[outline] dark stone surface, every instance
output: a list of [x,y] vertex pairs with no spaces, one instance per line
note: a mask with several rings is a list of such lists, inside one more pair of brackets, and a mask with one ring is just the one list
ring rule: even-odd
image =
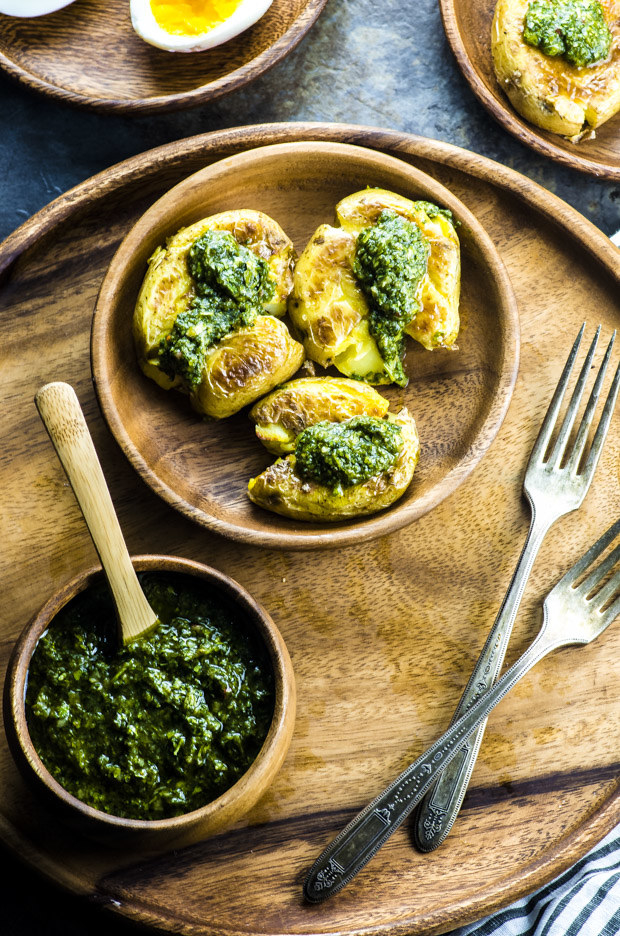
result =
[[[444,140],[502,162],[538,182],[570,203],[609,235],[620,229],[620,183],[607,183],[558,166],[530,151],[500,128],[477,101],[458,71],[444,36],[436,0],[330,0],[318,22],[291,56],[249,87],[214,103],[181,113],[152,117],[106,116],[78,110],[35,94],[0,75],[0,239],[7,235],[31,215],[63,192],[94,174],[126,158],[169,141],[221,128],[274,121],[318,120],[381,126]],[[0,849],[4,872],[0,885],[0,932],[5,936],[108,936],[111,926],[116,936],[142,932],[44,883]]]
[[381,126],[444,140],[507,164],[564,198],[609,235],[620,228],[620,183],[607,183],[557,165],[541,157],[508,135],[483,109],[460,74],[445,39],[436,0],[380,0],[330,0],[317,23],[289,57],[245,89],[204,106],[176,114],[134,117],[96,114],[76,109],[33,93],[1,75],[0,80],[0,172],[2,199],[0,206],[0,239],[55,197],[90,176],[130,156],[172,140],[227,127],[273,121],[319,120]]

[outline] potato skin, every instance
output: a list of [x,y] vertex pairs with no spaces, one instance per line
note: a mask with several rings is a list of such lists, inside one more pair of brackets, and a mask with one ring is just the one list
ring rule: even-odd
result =
[[341,373],[377,385],[391,383],[375,341],[368,329],[369,306],[352,269],[357,237],[361,231],[375,223],[382,210],[389,209],[417,224],[430,243],[430,253],[427,270],[419,285],[416,296],[421,310],[405,331],[428,349],[454,347],[459,328],[460,266],[460,245],[454,226],[442,213],[430,218],[422,202],[415,202],[383,189],[367,189],[348,196],[336,205],[336,215],[339,227],[321,224],[300,256],[295,269],[293,291],[289,300],[289,314],[294,326],[304,343],[308,357],[324,366],[334,365]]
[[[153,253],[137,301],[133,318],[133,336],[139,363],[144,373],[165,389],[175,388],[189,394],[194,409],[210,418],[222,418],[232,414],[293,375],[305,358],[302,346],[292,338],[286,326],[275,317],[285,315],[287,299],[292,287],[295,255],[292,243],[276,222],[264,213],[248,209],[220,213],[201,220],[179,231]],[[158,353],[161,339],[170,331],[179,313],[188,309],[195,296],[194,284],[187,267],[187,255],[192,244],[208,230],[229,231],[237,241],[265,260],[275,284],[275,295],[265,306],[266,315],[261,315],[252,327],[242,329],[213,346],[206,355],[204,372],[200,384],[194,388],[185,385],[180,377],[171,378],[161,370]]]
[[270,452],[281,456],[294,451],[296,436],[307,427],[321,421],[339,422],[361,414],[382,418],[388,412],[389,402],[370,386],[359,381],[335,377],[309,377],[291,381],[280,387],[254,405],[249,414],[255,425],[257,437]]
[[325,367],[333,365],[346,376],[366,380],[372,384],[383,384],[391,382],[375,342],[368,332],[368,305],[353,273],[352,265],[355,254],[355,237],[345,230],[321,224],[302,253],[295,267],[293,291],[289,300],[289,315],[298,335],[302,338],[308,357]]
[[566,137],[575,142],[614,115],[620,108],[620,0],[600,0],[604,15],[612,33],[612,47],[608,59],[590,66],[580,68],[569,63],[560,57],[551,57],[523,42],[523,22],[530,0],[498,0],[492,25],[491,46],[495,72],[499,83],[517,112],[535,126]]
[[238,330],[209,349],[205,361],[203,377],[197,388],[190,393],[191,405],[200,413],[213,419],[220,419],[232,415],[248,404],[263,396],[279,384],[287,380],[299,369],[305,358],[303,346],[292,338],[285,323],[272,316],[258,316],[253,326]]
[[342,495],[335,495],[329,487],[301,479],[295,472],[295,456],[291,454],[278,460],[261,474],[249,481],[248,496],[257,505],[295,520],[335,522],[375,513],[391,505],[402,496],[410,483],[419,457],[419,441],[415,422],[405,408],[396,415],[388,414],[387,419],[401,426],[403,437],[403,447],[394,466],[387,472],[369,479],[363,483],[344,488]]

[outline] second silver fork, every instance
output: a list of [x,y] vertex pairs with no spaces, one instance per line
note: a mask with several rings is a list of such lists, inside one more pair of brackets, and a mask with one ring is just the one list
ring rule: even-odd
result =
[[[502,666],[515,618],[533,563],[548,530],[561,517],[575,510],[582,504],[593,477],[609,427],[620,384],[620,364],[617,369],[589,452],[584,462],[584,454],[592,421],[615,338],[613,334],[598,372],[572,447],[568,451],[568,444],[591,367],[600,332],[599,326],[589,349],[551,452],[547,455],[585,327],[584,322],[575,341],[555,391],[526,469],[524,491],[531,508],[530,529],[514,574],[488,638],[455,712],[451,724],[458,720],[482,694],[495,683]],[[448,835],[459,811],[474,767],[486,725],[486,719],[478,727],[462,750],[440,775],[418,807],[413,828],[414,843],[419,850],[427,852],[439,846]]]

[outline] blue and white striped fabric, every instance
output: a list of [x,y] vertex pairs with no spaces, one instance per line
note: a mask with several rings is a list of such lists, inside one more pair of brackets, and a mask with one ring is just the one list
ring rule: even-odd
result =
[[620,932],[620,826],[618,826],[596,847],[556,880],[499,912],[478,922],[454,931],[448,936],[618,936]]

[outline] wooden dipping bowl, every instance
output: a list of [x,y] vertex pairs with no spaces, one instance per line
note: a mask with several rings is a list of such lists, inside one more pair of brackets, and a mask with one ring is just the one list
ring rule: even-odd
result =
[[10,749],[21,772],[46,807],[51,809],[76,831],[109,845],[129,847],[133,853],[156,853],[187,845],[210,836],[231,825],[254,805],[271,784],[286,755],[292,737],[295,719],[296,697],[292,664],[283,639],[267,612],[234,580],[214,569],[200,563],[180,558],[156,555],[132,557],[135,570],[181,574],[204,582],[256,632],[265,645],[273,667],[275,691],[274,715],[268,734],[254,762],[235,784],[213,801],[198,809],[183,815],[161,820],[138,820],[114,816],[89,806],[69,793],[53,778],[40,759],[31,740],[26,719],[25,698],[29,665],[38,640],[62,608],[79,593],[102,580],[102,568],[92,568],[79,574],[54,595],[26,626],[16,644],[9,662],[4,688],[4,721]]

